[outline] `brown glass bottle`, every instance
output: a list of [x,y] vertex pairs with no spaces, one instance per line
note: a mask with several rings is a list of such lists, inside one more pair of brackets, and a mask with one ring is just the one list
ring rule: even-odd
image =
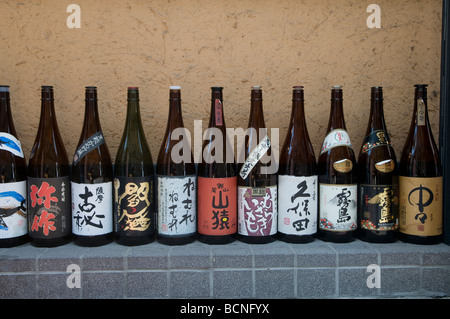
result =
[[28,242],[27,211],[27,166],[21,145],[18,139],[12,117],[10,103],[10,87],[2,84],[0,87],[0,247],[13,247]]
[[402,151],[399,167],[399,173],[400,225],[400,231],[399,236],[402,241],[418,244],[436,244],[441,241],[443,225],[442,227],[443,214],[442,210],[443,192],[442,170],[439,153],[429,124],[427,97],[427,84],[417,84],[415,87],[414,110],[409,132]]
[[260,86],[253,86],[251,92],[251,106],[247,132],[244,145],[244,158],[238,160],[238,239],[246,243],[261,244],[271,242],[276,239],[277,225],[277,180],[276,167],[274,171],[274,157],[264,120],[263,111],[263,107],[262,90]]
[[140,245],[148,243],[154,240],[156,231],[155,226],[156,221],[154,199],[154,168],[151,153],[145,135],[141,119],[139,101],[139,89],[136,87],[129,87],[127,93],[127,113],[123,135],[117,151],[114,168],[114,219],[115,239],[119,244],[128,245]]
[[395,242],[398,229],[398,168],[397,159],[388,134],[384,117],[383,102],[383,94],[382,87],[371,87],[371,103],[369,120],[364,140],[358,158],[358,179],[359,183],[358,210],[358,237],[364,241],[381,243],[384,242]]
[[317,235],[321,240],[336,242],[348,242],[354,240],[353,233],[357,227],[357,181],[356,177],[357,171],[355,156],[353,151],[348,133],[346,131],[343,109],[343,94],[342,87],[338,86],[333,86],[331,94],[331,105],[330,116],[326,136],[318,159],[319,181],[319,222]]
[[180,245],[189,243],[194,241],[196,237],[197,193],[197,179],[195,166],[192,153],[190,146],[190,141],[186,140],[185,130],[182,117],[181,100],[181,88],[177,86],[170,86],[169,112],[166,130],[159,153],[157,161],[156,174],[156,188],[157,218],[158,222],[157,229],[157,238],[160,243],[171,245]]
[[287,134],[280,154],[280,158],[278,174],[278,190],[279,194],[278,209],[278,230],[277,237],[281,240],[292,243],[303,243],[312,242],[317,231],[318,187],[318,172],[316,159],[312,145],[309,136],[306,124],[304,106],[304,93],[303,86],[295,86],[293,89],[292,108],[290,122]]
[[36,246],[52,247],[62,245],[71,241],[71,211],[70,168],[67,153],[59,132],[54,105],[54,95],[52,86],[41,86],[41,115],[37,133],[28,164],[27,182],[28,204],[28,229],[31,243]]
[[208,138],[204,141],[202,149],[202,160],[198,166],[198,237],[199,241],[209,244],[224,244],[232,242],[236,239],[237,227],[237,176],[233,150],[232,146],[227,138],[223,106],[223,98],[222,87],[211,87],[211,110],[209,123]]
[[113,169],[110,154],[104,137],[102,132],[98,110],[97,87],[90,86],[85,88],[85,109],[84,120],[80,137],[73,159],[72,166],[72,177],[71,181],[72,195],[72,231],[74,243],[81,246],[98,246],[110,243],[113,239]]

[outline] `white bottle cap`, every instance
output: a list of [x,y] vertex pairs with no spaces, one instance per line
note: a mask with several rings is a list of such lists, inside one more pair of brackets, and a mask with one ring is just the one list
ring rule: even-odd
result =
[[181,86],[170,86],[170,90],[181,90]]
[[252,86],[252,90],[258,90],[262,88],[261,86]]
[[10,87],[8,86],[0,86],[0,92],[10,92]]

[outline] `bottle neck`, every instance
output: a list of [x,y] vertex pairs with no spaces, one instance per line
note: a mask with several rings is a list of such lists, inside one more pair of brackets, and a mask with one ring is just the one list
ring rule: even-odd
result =
[[127,95],[127,108],[126,125],[125,130],[126,134],[133,132],[137,132],[143,129],[142,124],[140,113],[139,98],[139,92],[137,88],[129,88]]
[[175,129],[180,127],[184,127],[182,116],[181,101],[181,91],[179,90],[171,89],[170,91],[169,106],[169,111],[168,124],[167,128],[171,131]]
[[10,98],[9,87],[4,86],[0,86],[0,132],[6,132],[15,135],[15,131],[13,123],[12,118],[10,107]]
[[342,89],[338,88],[333,88],[331,94],[331,106],[329,122],[327,131],[329,132],[335,129],[346,129],[345,125],[343,109],[343,98]]
[[294,88],[293,93],[292,103],[291,120],[291,128],[297,129],[301,129],[305,128],[305,124],[306,124],[305,120],[304,105],[304,93],[303,88]]
[[369,122],[366,134],[367,135],[374,131],[379,130],[386,130],[384,115],[383,104],[383,95],[381,87],[373,87],[371,90],[371,104],[370,111]]
[[414,103],[414,109],[413,116],[414,116],[413,120],[418,128],[430,126],[429,125],[427,101],[427,85],[416,85]]
[[222,88],[212,88],[211,99],[211,109],[210,116],[209,127],[216,127],[221,129],[225,127],[225,124],[223,112],[223,99]]
[[249,126],[258,130],[260,128],[265,128],[265,124],[263,112],[263,106],[262,91],[261,89],[257,89],[253,88],[251,92],[251,105],[248,128]]
[[87,87],[85,94],[85,110],[83,126],[82,132],[83,136],[83,139],[85,139],[97,132],[101,131],[101,129],[98,112],[98,104],[97,93],[96,88],[92,87]]
[[42,87],[41,94],[41,114],[39,126],[39,131],[44,132],[50,130],[54,130],[56,126],[56,119],[54,105],[54,96],[52,87]]

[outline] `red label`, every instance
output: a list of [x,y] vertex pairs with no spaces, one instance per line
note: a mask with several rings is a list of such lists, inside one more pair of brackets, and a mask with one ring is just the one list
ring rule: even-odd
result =
[[216,236],[225,235],[230,235],[236,233],[237,229],[237,177],[223,178],[210,178],[198,177],[198,233],[205,235],[212,235]]

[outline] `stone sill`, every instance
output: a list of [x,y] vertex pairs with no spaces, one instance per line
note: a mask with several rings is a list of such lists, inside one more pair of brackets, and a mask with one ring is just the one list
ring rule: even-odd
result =
[[[155,242],[141,246],[128,247],[113,243],[104,246],[92,248],[79,247],[72,243],[54,248],[38,248],[27,244],[12,248],[0,249],[0,298],[84,298],[160,298],[164,299],[191,298],[264,298],[273,299],[296,298],[340,298],[443,297],[450,296],[450,246],[444,244],[424,246],[399,242],[388,244],[372,244],[359,241],[343,244],[329,243],[318,240],[307,244],[289,244],[279,241],[263,245],[250,245],[237,241],[231,244],[215,246],[195,242],[184,246],[167,246]],[[81,288],[69,288],[67,282],[72,273],[66,271],[71,264],[79,265]],[[367,282],[373,271],[368,272],[368,265],[380,266],[380,288],[368,288]]]

